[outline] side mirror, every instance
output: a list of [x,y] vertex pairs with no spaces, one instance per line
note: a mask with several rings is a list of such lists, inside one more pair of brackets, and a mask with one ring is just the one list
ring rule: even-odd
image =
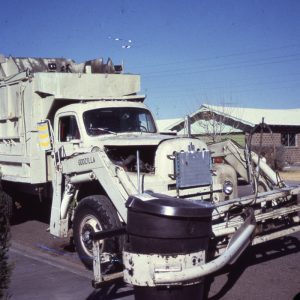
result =
[[49,120],[45,120],[37,123],[38,135],[38,139],[40,148],[45,151],[48,151],[53,149],[52,143],[53,139],[51,127]]

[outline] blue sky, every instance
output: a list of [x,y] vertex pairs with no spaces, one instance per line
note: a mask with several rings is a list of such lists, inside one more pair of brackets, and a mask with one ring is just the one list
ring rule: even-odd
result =
[[124,63],[126,72],[142,74],[142,93],[147,95],[146,102],[158,119],[181,117],[196,110],[202,103],[265,108],[300,108],[300,0],[204,0],[180,0],[87,0],[83,1],[75,0],[10,0],[1,2],[0,33],[0,54],[16,56],[47,57],[62,57],[71,58],[78,62],[99,57],[107,58],[111,57],[115,64]]

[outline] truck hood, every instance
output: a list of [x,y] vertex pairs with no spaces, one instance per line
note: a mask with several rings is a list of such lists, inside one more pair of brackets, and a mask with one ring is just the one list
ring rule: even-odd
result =
[[101,138],[95,139],[104,146],[124,146],[129,145],[127,146],[149,145],[157,145],[161,143],[162,141],[171,139],[178,138],[178,137],[170,135],[152,134],[146,133],[140,133],[136,132],[138,133],[124,133],[112,134],[104,136],[101,136]]

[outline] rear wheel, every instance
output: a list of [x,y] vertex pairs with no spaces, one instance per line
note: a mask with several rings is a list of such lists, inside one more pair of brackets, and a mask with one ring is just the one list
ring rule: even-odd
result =
[[8,195],[8,194],[3,191],[1,185],[0,186],[0,201],[3,206],[4,213],[10,222],[11,220],[12,222],[13,212],[13,201],[12,197]]
[[[92,269],[93,265],[93,255],[92,251],[93,245],[92,241],[90,237],[90,233],[98,232],[102,230],[106,230],[121,227],[122,225],[115,208],[107,197],[102,195],[92,195],[94,196],[89,196],[81,200],[76,209],[73,224],[74,243],[79,257],[83,263],[88,269]],[[100,245],[103,253],[107,253],[113,257],[119,253],[121,249],[121,238],[113,238],[102,240]],[[107,264],[103,265],[105,270]]]
[[257,188],[258,193],[262,193],[267,191],[270,190],[270,189],[265,182],[260,180],[258,183]]

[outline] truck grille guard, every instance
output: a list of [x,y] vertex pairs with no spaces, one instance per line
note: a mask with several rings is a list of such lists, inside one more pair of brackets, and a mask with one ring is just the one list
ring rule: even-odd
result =
[[[276,229],[265,235],[257,235],[257,225],[268,219],[283,218],[290,216],[291,214],[296,215],[300,210],[300,205],[291,200],[291,196],[296,195],[300,193],[300,186],[292,186],[257,194],[234,199],[216,204],[211,218],[217,222],[212,227],[214,239],[223,238],[228,241],[222,246],[216,249],[215,258],[211,261],[198,265],[190,267],[186,267],[186,263],[190,258],[190,254],[174,256],[170,266],[170,258],[163,263],[165,255],[161,255],[158,268],[154,262],[157,258],[157,254],[153,255],[140,254],[136,255],[123,251],[123,257],[130,259],[143,259],[143,265],[135,264],[137,274],[143,274],[145,263],[151,266],[152,272],[144,275],[145,278],[139,278],[138,281],[145,282],[150,286],[169,285],[183,285],[188,284],[193,281],[199,281],[202,277],[215,272],[227,265],[235,262],[249,245],[253,245],[290,234],[300,230],[299,219],[286,228]],[[101,254],[99,244],[99,240],[106,238],[115,234],[122,234],[126,233],[126,228],[109,231],[98,232],[93,238],[94,274],[93,287],[100,287],[104,284],[117,279],[121,279],[125,273],[121,272],[117,274],[101,275]],[[249,206],[254,203],[257,204],[267,201],[273,201],[278,199],[289,206],[275,207],[269,211],[262,213]],[[240,214],[236,218],[224,222],[224,216],[233,205],[243,208]],[[197,255],[203,256],[204,254],[200,251]]]
[[[123,250],[123,256],[128,258],[128,260],[136,259],[143,260],[143,264],[135,264],[135,272],[138,274],[144,274],[144,278],[138,278],[150,286],[165,285],[180,285],[185,282],[189,282],[192,280],[198,280],[205,275],[210,274],[220,269],[226,265],[234,262],[241,255],[243,251],[251,242],[255,230],[256,224],[253,210],[249,207],[244,213],[246,217],[245,221],[235,233],[228,244],[226,251],[221,255],[215,259],[209,262],[196,267],[184,268],[186,261],[190,258],[190,254],[182,255],[178,255],[174,257],[171,263],[177,267],[175,268],[170,267],[170,257],[166,260],[163,254],[159,259],[160,263],[158,268],[155,264],[153,257],[157,258],[157,254],[153,255],[137,254],[139,255],[130,254]],[[123,234],[127,231],[123,228],[99,232],[93,236],[94,274],[93,286],[98,288],[111,281],[122,278],[124,273],[120,272],[116,274],[105,275],[101,274],[101,251],[99,245],[99,240],[110,237],[117,234]],[[144,273],[145,263],[151,265],[152,273],[148,274]],[[203,256],[202,251],[200,251],[197,255]]]
[[154,272],[154,282],[158,285],[165,285],[185,282],[199,278],[215,272],[219,270],[226,265],[232,263],[237,260],[247,246],[251,243],[253,235],[255,230],[256,224],[253,210],[249,207],[245,213],[247,216],[244,222],[231,238],[229,242],[225,252],[221,255],[213,260],[209,262],[196,267],[181,270],[180,272],[170,272],[166,270],[160,270]]

